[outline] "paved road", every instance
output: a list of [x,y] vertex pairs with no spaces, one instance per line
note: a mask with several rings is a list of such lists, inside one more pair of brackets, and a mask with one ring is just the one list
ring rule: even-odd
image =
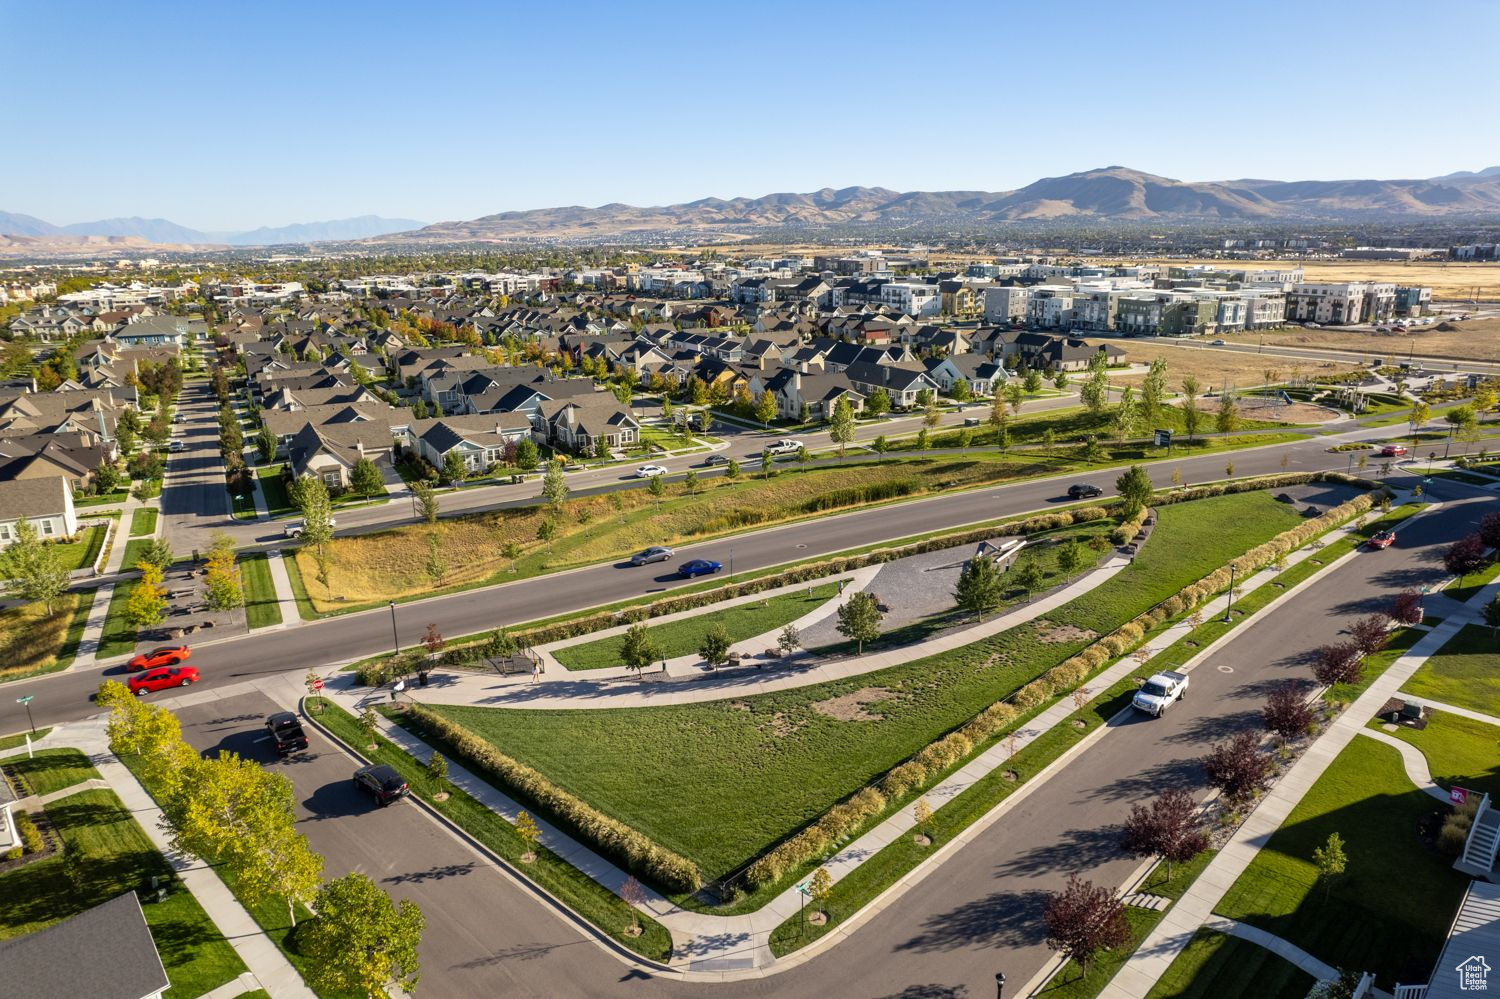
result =
[[200,749],[229,748],[284,769],[296,786],[299,818],[314,847],[328,858],[330,874],[362,869],[399,897],[418,900],[431,921],[423,947],[424,991],[444,995],[675,995],[769,996],[830,994],[844,996],[986,996],[998,969],[1019,986],[1048,961],[1037,918],[1045,895],[1075,872],[1101,883],[1120,884],[1137,863],[1117,850],[1113,828],[1149,790],[1177,785],[1202,792],[1198,760],[1214,742],[1253,724],[1270,685],[1284,677],[1307,677],[1309,652],[1336,637],[1342,620],[1384,606],[1397,590],[1441,579],[1440,548],[1470,530],[1495,499],[1456,489],[1458,501],[1404,529],[1397,547],[1353,559],[1268,615],[1244,627],[1195,672],[1191,697],[1159,721],[1131,715],[1114,723],[1109,734],[1035,791],[1016,809],[846,941],[807,963],[769,978],[716,986],[690,985],[629,970],[594,946],[406,803],[382,811],[365,806],[347,784],[351,762],[316,736],[312,753],[288,763],[274,763],[254,728],[274,704],[262,695],[246,695],[181,710],[187,737]]
[[[757,569],[929,531],[1066,504],[1063,494],[1073,476],[1030,480],[827,517],[677,549],[682,556],[715,559],[740,571]],[[402,644],[412,645],[428,623],[435,623],[441,633],[455,636],[661,592],[687,584],[657,567],[625,568],[615,564],[600,564],[551,576],[398,605],[394,615]],[[193,662],[203,670],[205,685],[242,681],[253,677],[347,662],[392,648],[392,613],[377,609],[198,647]],[[80,718],[92,712],[89,699],[101,679],[99,670],[83,670],[12,683],[6,688],[37,695],[32,707],[39,725]],[[1284,456],[1291,471],[1346,467],[1349,456],[1327,453],[1330,437],[1233,453],[1236,475],[1280,473]],[[1170,486],[1172,470],[1178,468],[1187,484],[1222,479],[1228,455],[1210,455],[1148,464],[1157,486]],[[0,732],[17,732],[26,726],[24,710],[8,696],[0,699]],[[1388,436],[1388,428],[1350,430],[1348,439]],[[1091,477],[1108,493],[1113,491],[1114,471]]]
[[422,976],[418,994],[437,997],[592,995],[630,970],[599,951],[574,928],[433,821],[411,801],[380,808],[352,787],[350,777],[358,763],[313,731],[309,750],[280,761],[258,728],[266,715],[282,707],[263,694],[248,694],[178,709],[186,739],[200,751],[231,750],[290,777],[295,785],[298,827],[326,860],[325,875],[332,877],[359,870],[398,899],[415,899],[428,920],[421,948]]
[[225,487],[224,468],[218,445],[217,405],[210,382],[200,379],[185,382],[177,409],[181,421],[174,436],[184,442],[185,450],[169,455],[160,503],[163,520],[163,534],[179,554],[187,554],[194,550],[207,551],[212,531],[223,529],[236,534]]

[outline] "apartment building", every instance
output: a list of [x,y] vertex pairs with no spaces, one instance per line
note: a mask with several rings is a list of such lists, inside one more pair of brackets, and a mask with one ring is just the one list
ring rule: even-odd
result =
[[1026,318],[1028,325],[1043,329],[1068,329],[1072,327],[1074,302],[1074,290],[1071,286],[1053,285],[1044,285],[1033,288],[1027,303]]
[[941,311],[941,294],[938,285],[918,282],[886,282],[880,286],[880,303],[913,317],[926,317],[939,315]]
[[1288,289],[1286,293],[1286,320],[1294,322],[1313,322],[1325,325],[1341,325],[1357,323],[1376,323],[1388,321],[1394,312],[1396,300],[1395,284],[1347,282],[1343,283],[1304,283]]
[[984,293],[984,318],[986,322],[1005,325],[1018,321],[1024,321],[1031,292],[1029,287],[1014,286],[988,287]]

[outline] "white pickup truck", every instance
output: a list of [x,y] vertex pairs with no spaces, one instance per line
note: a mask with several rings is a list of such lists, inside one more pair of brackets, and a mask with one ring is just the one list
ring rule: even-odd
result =
[[[284,528],[284,534],[287,538],[296,539],[301,538],[305,528],[305,520],[301,519],[297,519],[287,523]],[[336,518],[329,517],[329,528],[336,527]]]
[[1172,671],[1165,671],[1152,676],[1144,682],[1134,696],[1132,703],[1135,708],[1155,717],[1161,717],[1172,703],[1184,697],[1189,684],[1189,677],[1183,673]]

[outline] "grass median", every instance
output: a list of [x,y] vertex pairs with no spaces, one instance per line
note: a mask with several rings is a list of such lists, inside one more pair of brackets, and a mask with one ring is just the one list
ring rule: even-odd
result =
[[268,556],[263,552],[253,552],[241,556],[239,562],[243,586],[247,624],[250,630],[280,624],[283,619],[268,561]]
[[[668,929],[642,913],[636,917],[644,931],[634,938],[625,932],[631,921],[631,909],[617,896],[541,844],[535,848],[536,860],[527,865],[521,858],[528,848],[507,820],[452,784],[440,785],[429,776],[426,767],[380,734],[374,738],[375,750],[367,750],[370,739],[355,717],[325,698],[309,698],[309,707],[323,705],[313,717],[369,761],[393,765],[407,781],[412,793],[506,861],[512,869],[529,878],[620,945],[651,960],[666,961],[671,955],[672,941]],[[439,802],[436,795],[445,789],[450,796]]]
[[159,516],[158,510],[152,507],[142,507],[133,511],[129,533],[130,537],[154,536]]

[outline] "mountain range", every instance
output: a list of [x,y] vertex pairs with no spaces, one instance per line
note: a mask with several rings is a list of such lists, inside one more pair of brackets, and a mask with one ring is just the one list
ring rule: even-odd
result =
[[329,241],[355,240],[418,228],[423,224],[417,220],[385,218],[373,215],[319,222],[299,223],[278,227],[262,227],[248,231],[206,232],[185,227],[166,219],[133,217],[108,219],[58,226],[32,216],[0,211],[0,235],[46,238],[87,237],[135,238],[149,243],[182,246],[261,246]]
[[852,187],[799,194],[779,193],[757,198],[708,198],[671,206],[641,207],[615,203],[593,208],[577,206],[501,213],[461,222],[443,222],[414,231],[380,237],[377,242],[458,242],[551,237],[556,239],[679,233],[685,236],[749,234],[764,230],[858,224],[898,226],[917,224],[981,225],[1012,222],[1253,222],[1418,220],[1463,215],[1500,214],[1500,166],[1419,180],[1282,181],[1253,179],[1212,182],[1185,182],[1116,166],[1040,180],[1011,192],[954,191],[898,192],[883,188]]
[[200,232],[163,219],[118,218],[58,227],[32,216],[0,212],[0,248],[39,251],[51,245],[79,250],[102,243],[113,245],[167,244],[177,248],[268,245],[359,240],[379,247],[524,240],[605,242],[616,239],[712,240],[833,227],[1000,226],[1009,223],[1311,223],[1409,221],[1500,215],[1500,166],[1425,179],[1304,181],[1252,179],[1206,182],[1186,182],[1116,166],[1038,180],[1020,189],[1003,192],[965,191],[900,192],[878,187],[827,188],[809,193],[778,193],[755,198],[709,198],[666,206],[640,207],[615,202],[594,208],[575,206],[507,212],[425,226],[417,221],[370,216],[236,232]]

